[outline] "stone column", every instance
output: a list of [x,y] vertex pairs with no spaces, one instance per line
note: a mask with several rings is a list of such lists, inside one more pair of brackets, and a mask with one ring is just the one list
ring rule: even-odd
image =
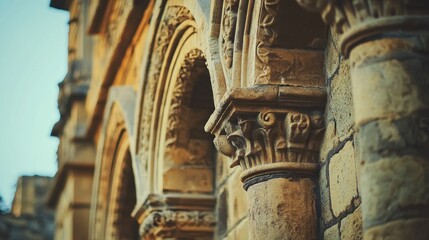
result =
[[214,142],[217,149],[222,153],[231,157],[232,161],[231,167],[240,166],[243,170],[241,177],[244,188],[247,192],[250,239],[258,240],[267,239],[304,239],[309,240],[317,238],[316,194],[315,193],[319,144],[324,131],[323,108],[325,92],[319,89],[279,86],[266,86],[244,89],[239,89],[235,91],[224,101],[206,125],[206,129],[216,135]]
[[343,33],[341,47],[343,54],[350,57],[351,67],[352,90],[355,110],[355,123],[358,131],[359,151],[361,162],[360,187],[361,191],[364,239],[429,239],[429,52],[429,1],[363,1],[359,0],[351,1],[299,1],[303,6],[322,11],[322,17]]

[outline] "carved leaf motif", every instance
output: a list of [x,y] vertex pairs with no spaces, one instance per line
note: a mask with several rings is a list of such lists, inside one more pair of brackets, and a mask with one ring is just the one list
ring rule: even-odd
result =
[[[319,113],[310,113],[310,114],[294,112],[274,113],[276,112],[260,112],[257,117],[253,115],[245,116],[241,116],[236,124],[236,127],[230,126],[229,129],[237,129],[234,131],[225,131],[227,135],[226,139],[231,143],[231,147],[235,148],[235,153],[230,155],[233,159],[231,167],[239,165],[245,170],[255,166],[277,162],[303,162],[312,163],[316,162],[320,145],[320,141],[323,136],[324,130],[323,116]],[[232,121],[228,124],[233,125]]]

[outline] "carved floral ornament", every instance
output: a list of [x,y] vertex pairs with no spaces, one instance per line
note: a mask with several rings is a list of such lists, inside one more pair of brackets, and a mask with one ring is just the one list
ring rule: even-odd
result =
[[222,39],[221,41],[223,58],[227,69],[230,69],[232,66],[234,47],[234,43],[235,33],[237,21],[237,14],[239,2],[238,0],[225,0],[223,9],[222,26]]
[[381,0],[377,1],[361,0],[295,0],[302,6],[309,10],[315,11],[319,11],[324,21],[332,26],[340,33],[345,33],[341,42],[341,49],[344,55],[348,56],[351,48],[361,41],[371,36],[384,33],[390,30],[399,30],[403,28],[412,29],[429,27],[429,20],[427,16],[429,12],[429,1],[425,0]]
[[157,211],[153,212],[145,219],[141,225],[140,231],[142,236],[148,235],[152,235],[156,237],[161,237],[165,238],[174,237],[174,234],[181,231],[184,232],[198,232],[196,233],[206,232],[211,233],[216,224],[216,220],[215,216],[213,212],[189,211],[174,211],[169,210],[165,211]]
[[320,142],[324,132],[324,123],[322,114],[317,111],[304,113],[296,111],[262,111],[257,116],[253,115],[247,115],[237,116],[236,121],[229,121],[224,128],[224,134],[219,134],[214,140],[216,148],[222,153],[232,158],[231,168],[240,165],[244,171],[241,177],[243,182],[256,175],[262,175],[275,172],[294,169],[300,172],[306,172],[311,174],[316,169]]

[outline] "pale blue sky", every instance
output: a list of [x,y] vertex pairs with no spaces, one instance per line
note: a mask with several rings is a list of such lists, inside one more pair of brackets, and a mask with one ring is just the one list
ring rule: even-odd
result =
[[0,193],[9,205],[12,200],[17,179],[21,175],[39,175],[54,176],[56,169],[56,152],[58,140],[49,136],[53,125],[59,118],[57,107],[58,82],[65,76],[67,65],[67,50],[68,12],[49,8],[49,0],[0,0]]

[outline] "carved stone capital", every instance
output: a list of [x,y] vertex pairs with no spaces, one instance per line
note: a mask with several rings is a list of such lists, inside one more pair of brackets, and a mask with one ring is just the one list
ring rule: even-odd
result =
[[[213,115],[205,129],[212,132],[216,137],[214,141],[216,148],[222,153],[232,159],[231,167],[240,166],[244,170],[241,176],[245,189],[257,182],[267,180],[266,177],[287,177],[312,176],[316,172],[319,148],[324,131],[323,109],[324,97],[324,91],[320,89],[306,89],[294,88],[283,92],[278,86],[276,94],[271,92],[276,87],[266,87],[264,98],[259,98],[258,94],[265,92],[258,88],[236,93],[231,93],[230,97],[220,104],[220,110]],[[240,96],[247,96],[247,102],[240,101]]]
[[166,211],[156,211],[151,213],[144,221],[141,225],[140,232],[141,230],[141,236],[151,235],[155,237],[169,238],[174,237],[180,238],[182,233],[186,233],[186,236],[194,235],[194,237],[211,235],[216,224],[215,216],[213,212],[187,211],[173,211],[170,210]]
[[387,32],[398,31],[414,31],[429,28],[429,2],[425,0],[397,0],[399,1],[385,0],[376,1],[360,0],[296,0],[299,4],[308,9],[314,11],[319,11],[324,21],[332,26],[340,33],[344,33],[341,42],[341,49],[343,54],[348,56],[352,48],[358,44],[367,40],[379,37]]
[[289,170],[306,174],[316,170],[319,146],[324,130],[323,116],[319,111],[309,112],[299,112],[295,110],[277,111],[268,110],[257,113],[247,114],[241,114],[229,121],[224,130],[225,134],[218,135],[215,140],[215,145],[220,152],[231,157],[232,161],[231,168],[240,165],[244,171],[241,177],[244,182],[254,176],[272,174],[282,172]]

